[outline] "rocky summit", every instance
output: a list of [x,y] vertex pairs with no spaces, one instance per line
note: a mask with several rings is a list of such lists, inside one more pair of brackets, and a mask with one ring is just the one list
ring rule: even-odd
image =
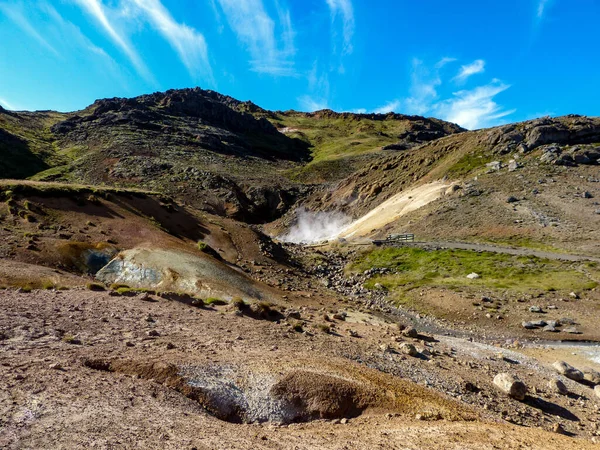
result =
[[76,112],[0,110],[0,410],[0,448],[194,448],[198,449],[433,448],[595,448],[600,439],[600,346],[600,118],[573,115],[539,119],[471,131],[439,119],[397,114],[274,111],[197,87],[134,97],[104,99]]

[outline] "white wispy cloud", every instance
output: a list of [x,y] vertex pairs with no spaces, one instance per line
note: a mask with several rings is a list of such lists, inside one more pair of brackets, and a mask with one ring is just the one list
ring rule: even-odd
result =
[[462,65],[459,72],[454,79],[455,81],[460,82],[464,82],[473,75],[483,73],[485,70],[485,60],[479,59],[469,64]]
[[167,41],[178,55],[192,77],[197,79],[202,76],[213,80],[212,70],[209,62],[207,45],[204,36],[196,30],[184,24],[181,24],[175,21],[170,13],[162,4],[159,0],[131,0],[139,9],[151,24]]
[[0,105],[6,109],[11,110],[16,110],[16,108],[10,103],[4,99],[2,98],[0,98]]
[[432,103],[438,98],[437,88],[441,85],[442,81],[439,74],[439,68],[444,66],[435,65],[440,67],[432,70],[425,65],[423,61],[415,58],[412,62],[410,97],[405,102],[405,109],[408,113],[422,115],[427,113],[431,108]]
[[297,99],[301,110],[312,112],[318,110],[330,108],[328,100],[329,99],[330,91],[329,74],[325,71],[320,71],[319,62],[315,60],[307,76],[308,86],[308,94],[302,96]]
[[[496,125],[500,123],[502,118],[514,113],[517,110],[505,108],[496,102],[495,97],[510,88],[510,85],[494,78],[490,83],[452,93],[450,97],[442,98],[438,92],[443,83],[440,69],[444,66],[437,62],[432,70],[419,59],[414,59],[411,76],[410,96],[403,103],[404,108],[407,113],[423,115],[431,115],[460,125],[469,129],[474,129]],[[473,63],[462,67],[460,73],[479,73],[481,65]]]
[[352,39],[354,34],[355,28],[354,9],[351,0],[325,0],[330,10],[331,20],[334,24],[339,15],[342,23],[343,47],[342,54],[351,54],[353,50]]
[[438,69],[440,69],[449,64],[453,62],[457,61],[457,58],[449,57],[445,57],[443,58],[435,64],[435,68]]
[[496,125],[498,120],[516,112],[516,109],[507,110],[494,101],[494,97],[510,88],[510,85],[504,83],[499,80],[494,79],[491,83],[468,90],[462,90],[453,94],[452,98],[443,101],[433,106],[432,110],[445,120],[456,123],[468,129],[476,129]]
[[327,101],[321,98],[314,98],[308,95],[305,95],[298,98],[299,105],[301,111],[312,112],[329,108]]
[[536,14],[538,19],[542,19],[543,18],[547,8],[551,2],[553,0],[539,0],[538,2]]
[[393,100],[380,107],[374,109],[373,112],[376,113],[381,114],[385,114],[391,112],[397,112],[397,111],[401,106],[401,101],[399,100]]
[[0,4],[0,11],[9,18],[28,35],[37,41],[43,47],[55,55],[61,57],[61,55],[38,31],[29,21],[23,9],[23,4],[19,2],[9,4],[5,3]]
[[111,39],[126,55],[138,73],[146,80],[155,84],[154,78],[138,53],[133,46],[128,40],[125,33],[120,32],[109,18],[109,12],[100,0],[74,0],[81,7],[97,21],[105,32]]
[[[294,33],[289,12],[276,3],[280,22],[278,27],[266,11],[262,0],[217,0],[227,19],[228,23],[239,39],[248,49],[251,56],[251,67],[253,71],[279,76],[291,76],[296,75],[294,68],[293,56],[295,52],[294,42]],[[282,43],[278,42],[276,35],[276,29],[281,29]]]

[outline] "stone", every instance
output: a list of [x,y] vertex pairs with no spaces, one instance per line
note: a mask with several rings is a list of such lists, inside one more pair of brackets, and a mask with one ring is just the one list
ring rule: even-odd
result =
[[413,327],[409,326],[402,331],[402,334],[407,337],[414,338],[418,338],[419,335],[418,334],[417,330]]
[[552,366],[561,374],[568,378],[578,382],[584,380],[584,374],[579,370],[575,368],[567,363],[563,361],[556,361]]
[[574,292],[571,292],[569,295],[570,297],[574,299],[578,299],[580,298],[578,294]]
[[524,321],[523,323],[522,321],[522,327],[526,329],[535,329],[536,327],[533,323],[528,321]]
[[480,277],[480,275],[474,272],[466,276],[469,279],[479,279]]
[[49,365],[49,368],[55,370],[63,370],[63,368],[61,364],[57,362]]
[[156,330],[151,330],[147,332],[147,335],[150,337],[156,337],[160,336],[160,333]]
[[500,373],[495,376],[493,381],[496,386],[502,391],[509,396],[520,401],[524,400],[528,390],[527,386],[521,381],[513,375],[506,373]]
[[542,320],[536,320],[538,321],[533,321],[531,322],[534,327],[539,328],[544,327],[547,325],[546,321]]
[[486,167],[488,167],[490,171],[498,171],[501,169],[502,165],[503,164],[499,161],[493,161],[486,164]]
[[559,330],[555,327],[550,325],[546,325],[543,329],[542,331],[547,332],[551,332],[553,333],[561,331]]
[[563,332],[569,334],[583,334],[575,327],[568,327],[563,329]]
[[418,355],[418,352],[415,346],[409,343],[404,343],[400,345],[400,350],[402,353],[413,357]]
[[565,385],[561,380],[557,379],[553,379],[549,381],[548,386],[551,391],[558,393],[562,395],[567,395],[569,392],[568,388]]
[[595,386],[594,388],[594,392],[599,399],[600,397],[600,386]]
[[582,371],[584,376],[584,380],[594,385],[600,385],[600,372],[597,371],[591,368],[583,368]]
[[593,194],[588,191],[585,191],[583,194],[583,198],[588,199],[590,199],[594,197]]
[[552,430],[554,433],[563,434],[565,433],[565,431],[563,427],[560,423],[555,423],[552,428]]
[[520,166],[518,162],[514,160],[510,160],[508,164],[508,170],[512,172],[513,171],[517,170]]
[[535,313],[541,313],[543,312],[541,307],[537,306],[531,306],[529,309],[530,312]]
[[508,203],[514,203],[519,201],[516,197],[512,196],[509,196],[506,201]]

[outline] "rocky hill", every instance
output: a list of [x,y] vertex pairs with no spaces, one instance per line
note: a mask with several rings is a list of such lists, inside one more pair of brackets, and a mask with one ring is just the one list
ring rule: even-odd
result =
[[242,102],[215,92],[194,88],[151,94],[129,99],[101,99],[82,111],[66,114],[47,112],[0,112],[0,148],[5,156],[0,174],[4,178],[31,178],[42,181],[60,181],[119,186],[138,186],[166,193],[200,208],[250,222],[266,222],[279,217],[316,183],[335,181],[351,173],[358,162],[373,159],[383,146],[401,140],[406,145],[461,131],[457,126],[437,120],[413,116],[336,114],[330,111],[308,114],[293,112],[269,112],[249,102]]
[[519,245],[528,241],[591,254],[600,254],[600,203],[600,175],[598,171],[600,156],[600,119],[577,116],[546,118],[494,128],[451,135],[410,149],[392,152],[341,181],[333,188],[315,192],[306,203],[307,209],[325,211],[338,210],[356,219],[400,192],[438,180],[454,184],[447,195],[419,210],[404,215],[385,229],[374,230],[373,236],[401,230],[416,232],[421,236],[429,238],[510,242]]

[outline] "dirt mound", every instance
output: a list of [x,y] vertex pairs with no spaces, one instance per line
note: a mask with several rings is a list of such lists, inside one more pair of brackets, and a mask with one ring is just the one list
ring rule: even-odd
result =
[[239,365],[201,366],[185,364],[179,365],[162,361],[148,361],[85,359],[83,365],[95,370],[128,374],[151,380],[175,390],[199,403],[210,414],[224,421],[235,423],[274,422],[279,423],[306,422],[319,419],[337,419],[359,417],[363,412],[404,414],[420,408],[426,416],[435,419],[474,420],[477,416],[446,400],[409,382],[396,380],[392,383],[391,377],[368,370],[358,370],[351,365],[341,366],[327,365],[320,371],[301,369],[282,362],[266,371],[264,367]]

